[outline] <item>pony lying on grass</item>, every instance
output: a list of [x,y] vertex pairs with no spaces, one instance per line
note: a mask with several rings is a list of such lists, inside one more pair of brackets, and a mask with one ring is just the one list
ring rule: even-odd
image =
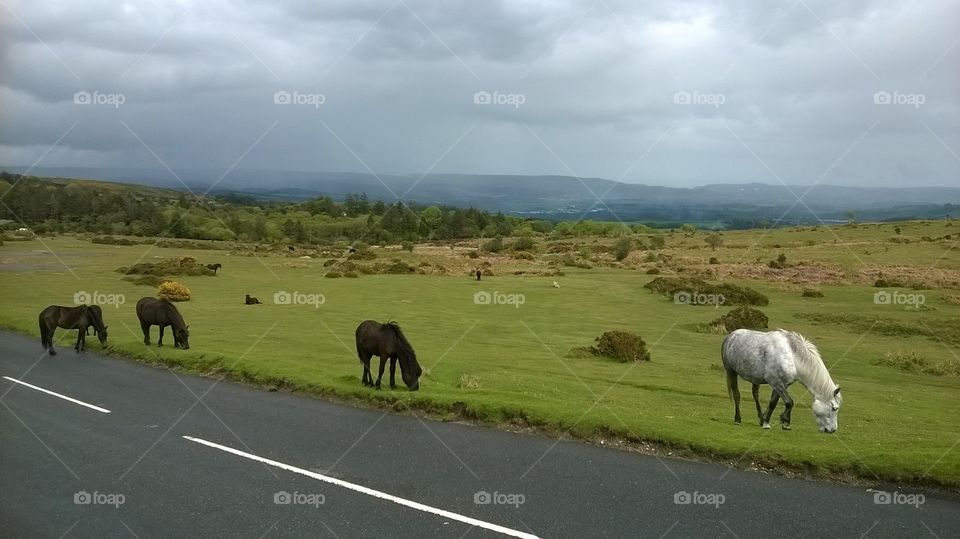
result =
[[[813,395],[812,409],[821,433],[834,433],[838,428],[837,416],[842,400],[840,386],[835,384],[825,366],[815,345],[798,333],[781,329],[769,332],[739,329],[729,334],[724,340],[722,346],[722,361],[726,372],[728,390],[735,403],[735,424],[740,424],[740,394],[737,382],[739,376],[750,382],[760,424],[765,430],[770,428],[770,419],[779,399],[783,398],[785,408],[780,417],[783,430],[790,430],[791,414],[794,402],[786,389],[797,380]],[[769,384],[773,390],[767,412],[762,411],[759,399],[759,388],[760,384]]]

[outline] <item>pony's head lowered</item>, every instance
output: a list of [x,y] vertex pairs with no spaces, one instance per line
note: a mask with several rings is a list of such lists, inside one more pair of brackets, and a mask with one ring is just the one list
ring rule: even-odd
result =
[[838,427],[837,415],[842,402],[842,396],[840,392],[840,386],[836,386],[830,399],[825,401],[819,397],[815,397],[812,406],[812,410],[815,416],[820,432],[829,433],[834,433]]
[[838,412],[842,402],[842,398],[840,386],[834,383],[825,366],[815,345],[798,333],[794,332],[786,332],[791,343],[791,347],[797,357],[798,376],[803,384],[807,387],[814,399],[811,407],[818,425],[819,431],[825,433],[834,433],[838,427]]
[[108,334],[107,333],[107,326],[103,323],[102,311],[100,307],[96,305],[91,306],[85,306],[94,330],[94,332],[101,344],[106,347]]
[[383,325],[393,332],[396,337],[397,348],[396,352],[399,361],[402,378],[405,384],[411,391],[415,391],[419,389],[419,378],[422,373],[422,369],[417,360],[415,351],[402,332],[399,326],[396,322],[389,322]]

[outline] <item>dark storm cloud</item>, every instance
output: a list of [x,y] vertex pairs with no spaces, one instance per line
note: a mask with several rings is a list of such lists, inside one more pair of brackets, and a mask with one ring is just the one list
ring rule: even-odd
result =
[[[644,3],[610,0],[574,2],[458,2],[170,1],[7,1],[0,8],[0,165],[29,165],[44,154],[39,166],[163,167],[224,169],[238,161],[240,168],[371,171],[388,174],[433,171],[476,173],[568,174],[681,185],[741,181],[878,185],[958,184],[960,141],[957,136],[960,8],[947,0],[904,5],[893,1],[701,2]],[[105,104],[75,104],[76,92],[88,92]],[[301,103],[275,104],[275,93],[285,92]],[[117,94],[124,100],[118,107],[107,102]]]

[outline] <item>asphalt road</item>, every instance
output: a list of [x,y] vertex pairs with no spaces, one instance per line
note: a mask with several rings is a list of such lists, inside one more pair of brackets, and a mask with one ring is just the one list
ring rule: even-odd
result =
[[63,339],[57,356],[41,358],[40,340],[0,331],[0,375],[28,383],[34,388],[0,377],[0,537],[531,537],[890,537],[960,537],[960,502],[927,492],[920,506],[908,505],[916,491],[899,493],[891,504],[875,504],[875,493],[856,487],[745,472],[723,466],[633,454],[580,443],[361,409],[283,393],[270,392],[100,356],[95,338],[85,356],[77,356]]

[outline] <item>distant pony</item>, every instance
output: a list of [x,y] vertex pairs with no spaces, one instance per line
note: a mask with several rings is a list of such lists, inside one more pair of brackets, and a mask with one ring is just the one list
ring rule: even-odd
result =
[[[760,423],[763,429],[770,429],[769,421],[780,397],[784,400],[785,409],[780,417],[783,430],[790,430],[791,413],[794,402],[786,389],[797,380],[813,395],[812,409],[821,432],[833,434],[838,428],[837,416],[842,400],[839,385],[835,384],[823,362],[815,345],[798,333],[781,329],[768,332],[739,329],[729,334],[724,340],[722,346],[722,361],[726,372],[728,389],[735,405],[735,424],[740,424],[740,394],[737,384],[739,376],[752,383],[752,391]],[[769,384],[773,390],[767,412],[762,411],[759,399],[759,384]]]
[[222,266],[222,265],[218,263],[214,263],[216,264],[210,264],[206,265],[207,268],[214,271],[216,275],[218,268],[219,270]]
[[552,286],[559,289],[560,287],[559,283],[557,281],[553,281]]
[[[419,390],[419,378],[422,373],[421,367],[417,361],[415,352],[396,322],[381,323],[371,320],[365,320],[356,328],[356,347],[359,358],[363,365],[362,383],[366,386],[373,386],[377,389],[381,389],[381,381],[384,371],[386,359],[390,358],[390,389],[396,389],[395,374],[396,365],[399,359],[402,379],[411,391]],[[370,360],[373,355],[380,356],[380,361],[378,378],[374,384],[370,367]]]
[[136,303],[136,310],[144,336],[144,344],[149,345],[149,333],[151,325],[159,325],[159,337],[157,345],[161,347],[165,326],[171,326],[174,339],[174,347],[179,347],[185,350],[189,348],[189,332],[183,318],[173,303],[165,298],[159,299],[151,297],[143,297]]
[[481,277],[482,273],[480,269],[477,269],[475,273],[477,282],[478,281],[481,281]]
[[261,304],[260,300],[256,297],[252,297],[248,294],[246,294],[245,297],[245,304],[248,305]]

